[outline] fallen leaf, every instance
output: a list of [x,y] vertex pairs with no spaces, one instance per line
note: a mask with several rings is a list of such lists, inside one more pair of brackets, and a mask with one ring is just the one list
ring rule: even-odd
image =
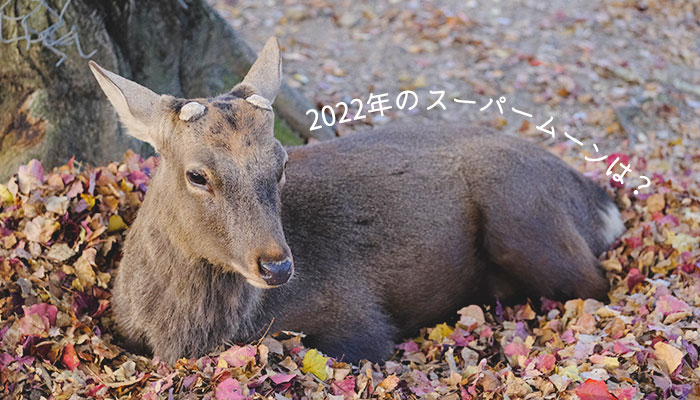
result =
[[96,282],[96,277],[95,272],[92,266],[94,262],[96,251],[95,249],[86,249],[83,253],[79,259],[75,262],[74,266],[79,282],[79,288],[83,288],[85,287],[94,285]]
[[294,378],[296,377],[296,375],[290,374],[283,374],[279,373],[281,374],[275,374],[270,376],[270,378],[275,384],[279,384],[286,383],[290,381]]
[[217,400],[242,400],[246,398],[241,389],[240,384],[237,380],[229,377],[221,382],[216,386],[215,392],[215,396]]
[[687,311],[689,310],[689,306],[684,302],[671,295],[666,294],[659,297],[656,304],[656,310],[660,312],[665,316],[675,313]]
[[308,350],[303,359],[302,367],[302,371],[306,373],[311,373],[320,379],[324,381],[328,379],[328,375],[326,366],[329,359],[322,355],[315,349]]
[[588,379],[582,384],[578,387],[576,393],[581,400],[615,400],[615,397],[611,395],[605,383],[606,382],[590,379]]
[[257,351],[256,347],[250,345],[244,346],[235,346],[235,345],[220,354],[220,359],[225,361],[228,366],[235,367],[241,367],[245,365],[250,362],[254,362]]
[[0,199],[5,206],[13,204],[14,200],[13,196],[10,192],[5,185],[0,184]]
[[337,395],[341,395],[348,399],[354,398],[356,394],[355,390],[356,384],[356,380],[354,376],[349,376],[340,381],[333,381],[332,386],[333,394]]
[[437,341],[441,341],[445,338],[451,335],[454,330],[445,323],[441,323],[443,324],[439,324],[432,329],[428,337],[430,340]]
[[65,261],[75,255],[75,253],[67,244],[63,243],[56,243],[50,247],[47,253],[47,258],[60,263]]
[[663,362],[667,369],[667,373],[671,373],[676,370],[681,363],[684,355],[682,351],[681,351],[675,347],[664,342],[658,342],[654,347],[654,354],[657,359]]
[[64,346],[62,360],[64,364],[72,371],[81,363],[75,351],[73,344],[69,343]]
[[395,374],[394,374],[385,378],[378,386],[384,388],[386,391],[390,391],[394,389],[398,384],[400,380]]
[[664,195],[656,193],[650,196],[647,200],[647,210],[651,213],[658,212],[663,210],[665,206],[665,200]]
[[127,226],[121,216],[117,215],[112,215],[109,220],[107,230],[108,233],[111,233],[123,230],[123,229],[127,228]]

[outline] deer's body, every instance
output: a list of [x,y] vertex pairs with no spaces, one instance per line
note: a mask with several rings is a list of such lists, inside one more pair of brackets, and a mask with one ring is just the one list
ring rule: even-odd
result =
[[[123,331],[140,338],[168,361],[183,355],[203,354],[225,340],[249,340],[261,335],[274,318],[273,331],[288,330],[306,332],[309,343],[335,355],[355,360],[364,357],[376,359],[390,355],[395,339],[414,333],[418,328],[449,319],[459,307],[499,296],[604,297],[608,286],[594,255],[603,251],[620,232],[621,225],[609,226],[615,209],[605,192],[554,156],[535,145],[500,134],[448,126],[418,129],[405,126],[368,132],[312,146],[290,149],[286,184],[282,196],[282,220],[287,241],[295,258],[296,274],[288,283],[273,289],[254,288],[237,273],[224,271],[205,261],[187,259],[169,239],[166,224],[152,224],[177,214],[176,203],[165,201],[171,188],[159,186],[158,174],[154,177],[136,223],[130,231],[115,290],[115,313]],[[533,177],[547,175],[547,180],[533,185]]]
[[[145,200],[130,231],[116,279],[113,302],[115,317],[121,333],[134,345],[143,345],[170,362],[179,357],[202,355],[224,342],[257,339],[274,319],[272,330],[292,330],[307,333],[306,343],[332,355],[355,361],[362,358],[381,359],[391,354],[395,340],[414,333],[418,328],[451,318],[459,307],[472,303],[523,297],[604,297],[609,285],[595,258],[624,230],[619,214],[605,191],[546,151],[523,140],[473,128],[449,126],[425,127],[395,125],[322,143],[289,149],[286,173],[279,173],[284,157],[277,142],[257,131],[271,131],[271,120],[252,89],[266,85],[255,65],[242,85],[223,97],[197,100],[207,111],[193,105],[196,118],[185,124],[170,115],[190,107],[170,96],[150,101],[161,115],[157,129],[187,142],[182,146],[148,136],[160,146],[163,158],[152,179]],[[221,136],[227,129],[234,133],[222,143]],[[123,92],[124,83],[107,74]],[[269,42],[260,58],[270,57]],[[121,110],[123,120],[134,112]],[[259,91],[272,101],[265,87]],[[290,280],[292,256],[295,273]]]

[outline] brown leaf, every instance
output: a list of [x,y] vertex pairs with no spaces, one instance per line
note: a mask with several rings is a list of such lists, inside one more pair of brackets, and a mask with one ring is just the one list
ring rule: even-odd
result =
[[663,363],[666,367],[669,374],[676,370],[681,363],[684,355],[682,351],[679,350],[675,347],[667,343],[663,342],[658,342],[654,347],[655,351],[654,352],[655,357]]

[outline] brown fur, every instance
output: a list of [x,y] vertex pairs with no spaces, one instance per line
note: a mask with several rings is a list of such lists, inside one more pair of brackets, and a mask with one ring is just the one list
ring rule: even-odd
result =
[[[228,340],[243,341],[258,337],[274,319],[273,329],[306,332],[306,344],[354,362],[362,358],[378,360],[391,354],[395,340],[415,333],[419,328],[450,318],[458,308],[471,302],[488,302],[494,298],[551,297],[605,297],[609,286],[596,258],[624,228],[614,206],[604,191],[546,151],[523,140],[470,127],[394,125],[322,143],[287,150],[289,164],[282,176],[287,153],[272,136],[273,115],[264,103],[247,101],[254,92],[272,103],[279,81],[279,56],[276,44],[269,41],[247,78],[230,93],[212,99],[194,99],[206,107],[206,114],[189,123],[178,119],[179,109],[189,101],[146,93],[93,64],[94,72],[128,128],[156,146],[163,158],[149,185],[148,193],[128,236],[114,291],[114,315],[120,331],[132,345],[149,348],[166,361],[204,354]],[[295,272],[288,282],[273,288],[261,278],[259,261],[292,258]],[[194,168],[207,174],[207,191],[193,188],[185,174]],[[139,113],[131,106],[130,93],[147,98],[132,103],[147,108]]]

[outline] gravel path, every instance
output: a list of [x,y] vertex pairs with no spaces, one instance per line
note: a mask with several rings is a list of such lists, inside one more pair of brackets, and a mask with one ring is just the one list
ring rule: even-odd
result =
[[[370,94],[387,93],[393,107],[383,118],[376,112],[363,120],[337,125],[340,135],[366,124],[381,124],[394,119],[410,119],[425,123],[442,120],[475,123],[553,144],[567,141],[563,131],[583,142],[588,152],[595,142],[603,152],[628,151],[642,155],[672,140],[697,148],[700,141],[698,118],[700,111],[700,4],[690,1],[626,1],[614,2],[576,0],[543,2],[534,0],[454,1],[429,2],[413,1],[253,1],[211,0],[213,4],[257,50],[271,34],[278,35],[284,51],[285,78],[320,106],[361,98],[366,105]],[[403,90],[415,90],[420,101],[414,110],[396,110],[395,97]],[[553,116],[556,138],[535,129]],[[491,99],[495,101],[505,96],[502,115],[494,104],[482,112],[478,110]],[[444,91],[444,108],[427,109],[440,95],[429,91]],[[511,107],[533,114],[531,119],[512,112]],[[453,99],[475,100],[477,104],[458,104]]]

